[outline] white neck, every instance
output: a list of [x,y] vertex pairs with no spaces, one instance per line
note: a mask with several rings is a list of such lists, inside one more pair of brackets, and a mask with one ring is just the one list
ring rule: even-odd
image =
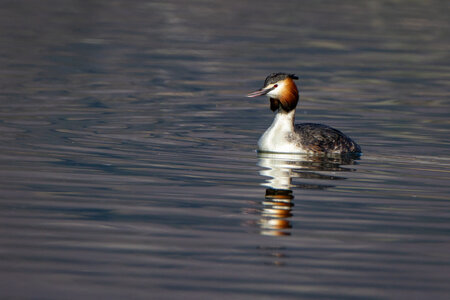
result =
[[289,112],[279,109],[273,121],[272,125],[268,128],[260,139],[258,143],[258,148],[260,151],[275,152],[285,152],[285,153],[298,151],[293,148],[293,143],[288,139],[294,132],[295,108]]
[[295,113],[295,109],[291,110],[290,112],[286,112],[280,108],[277,112],[273,121],[272,124],[269,129],[273,127],[274,128],[279,132],[283,132],[288,131],[290,132],[294,130]]

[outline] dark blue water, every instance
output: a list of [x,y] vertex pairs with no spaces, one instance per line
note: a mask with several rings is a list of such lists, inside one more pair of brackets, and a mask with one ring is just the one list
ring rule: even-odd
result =
[[[163,1],[3,1],[0,5],[0,293],[2,299],[352,299],[446,299],[450,291],[450,240],[449,73],[449,5],[444,1],[284,1]],[[300,102],[297,112],[297,121],[325,123],[346,132],[363,147],[362,157],[322,157],[256,154],[256,141],[273,119],[267,99],[248,99],[243,95],[260,87],[269,72],[293,72],[300,77]]]

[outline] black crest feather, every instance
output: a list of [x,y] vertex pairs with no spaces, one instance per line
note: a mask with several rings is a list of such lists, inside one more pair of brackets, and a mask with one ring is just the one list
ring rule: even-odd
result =
[[295,74],[279,73],[272,73],[265,79],[264,86],[266,86],[270,84],[275,83],[281,80],[283,80],[287,78],[290,78],[294,80],[298,80],[299,79]]

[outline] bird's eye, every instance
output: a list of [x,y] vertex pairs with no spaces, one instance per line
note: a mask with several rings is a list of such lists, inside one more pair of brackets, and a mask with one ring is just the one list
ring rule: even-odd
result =
[[277,88],[279,86],[276,84],[272,87]]

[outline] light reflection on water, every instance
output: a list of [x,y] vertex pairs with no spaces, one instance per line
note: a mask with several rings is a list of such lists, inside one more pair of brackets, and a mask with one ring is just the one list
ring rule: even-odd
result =
[[[0,298],[102,299],[253,298],[327,299],[446,298],[449,292],[449,161],[448,17],[446,1],[296,1],[279,3],[272,1],[176,1],[58,1],[58,5],[48,0],[36,2],[5,1],[0,4],[0,208]],[[250,100],[243,96],[260,84],[268,73],[279,71],[297,73],[300,78],[300,103],[296,113],[298,122],[321,122],[343,130],[364,148],[364,155],[358,159],[272,155],[256,155],[256,141],[274,118],[266,100]]]
[[[300,189],[323,189],[334,187],[332,184],[333,180],[342,180],[346,178],[341,175],[337,175],[336,172],[355,171],[350,168],[340,166],[354,164],[355,159],[359,159],[359,155],[353,156],[349,155],[327,156],[306,155],[290,154],[260,153],[258,156],[258,164],[262,169],[259,173],[263,176],[268,177],[267,181],[262,185],[266,187],[265,198],[262,203],[261,218],[258,223],[261,228],[261,234],[266,235],[291,235],[290,230],[285,230],[292,228],[291,221],[294,195],[293,188]],[[302,183],[292,183],[293,179]],[[333,172],[333,174],[325,174],[328,173]]]

